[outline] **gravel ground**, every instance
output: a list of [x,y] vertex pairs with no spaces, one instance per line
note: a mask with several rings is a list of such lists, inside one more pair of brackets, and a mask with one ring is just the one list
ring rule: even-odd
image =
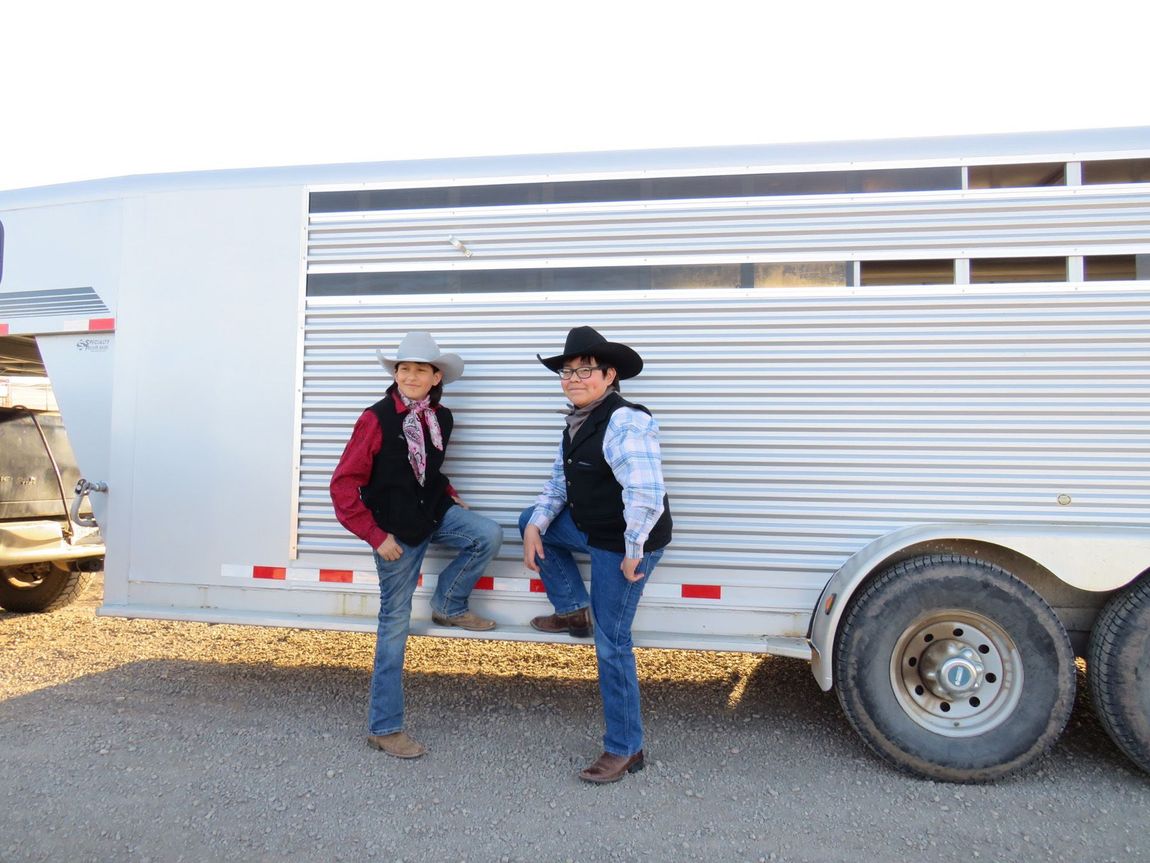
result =
[[432,750],[424,759],[405,763],[366,747],[364,726],[373,637],[359,634],[95,618],[102,587],[97,580],[74,606],[48,615],[0,615],[0,652],[5,670],[0,686],[0,861],[20,861],[617,861],[642,860],[769,861],[1118,861],[1150,859],[1144,824],[1150,802],[1150,779],[1130,765],[1098,726],[1082,693],[1066,735],[1048,757],[1024,774],[989,786],[954,786],[898,774],[871,755],[843,718],[834,695],[820,692],[804,662],[751,655],[640,650],[649,767],[613,786],[588,787],[573,776],[599,753],[600,716],[591,648],[414,637],[408,644],[408,728]]

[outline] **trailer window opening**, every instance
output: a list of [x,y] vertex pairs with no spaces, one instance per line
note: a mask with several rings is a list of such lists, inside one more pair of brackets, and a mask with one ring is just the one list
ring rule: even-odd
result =
[[1067,280],[1067,262],[1065,258],[1027,257],[1029,258],[995,258],[970,260],[970,280],[972,284],[1044,282],[1059,282]]
[[[1102,255],[1084,257],[1084,280],[1089,281],[1125,281],[1138,279],[1137,255]],[[1141,278],[1150,278],[1150,266]]]
[[955,265],[953,260],[908,260],[862,261],[860,265],[860,282],[861,286],[884,285],[922,285],[953,284],[955,280]]
[[756,288],[829,287],[846,286],[850,284],[851,266],[848,262],[796,262],[794,263],[754,263],[753,284]]
[[1032,164],[985,165],[971,166],[968,170],[968,187],[973,189],[1031,187],[1057,186],[1066,184],[1066,167],[1064,163],[1036,163]]
[[1150,182],[1150,159],[1129,159],[1125,160],[1107,160],[1084,162],[1082,166],[1082,184],[1102,184],[1145,183]]
[[610,202],[883,192],[934,191],[961,188],[961,169],[956,166],[938,167],[650,178],[551,182],[320,192],[310,193],[310,212],[315,213],[348,212],[571,203],[606,203]]

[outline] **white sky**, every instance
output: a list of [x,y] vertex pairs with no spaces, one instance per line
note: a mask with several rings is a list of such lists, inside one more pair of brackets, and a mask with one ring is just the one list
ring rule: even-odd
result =
[[0,18],[0,189],[119,175],[183,170],[485,154],[817,140],[1150,125],[1146,58],[1150,37],[1150,5],[1143,0],[1075,2],[780,1],[508,2],[289,0],[168,2],[13,0]]

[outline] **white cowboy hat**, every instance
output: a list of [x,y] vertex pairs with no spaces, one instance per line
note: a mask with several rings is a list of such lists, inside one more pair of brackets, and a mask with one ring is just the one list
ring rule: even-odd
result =
[[434,365],[443,375],[442,384],[448,384],[460,378],[464,369],[464,362],[460,356],[454,353],[442,353],[430,333],[422,331],[415,331],[407,334],[401,342],[394,358],[387,357],[382,350],[377,350],[377,355],[380,362],[394,376],[396,367],[400,362],[419,362]]

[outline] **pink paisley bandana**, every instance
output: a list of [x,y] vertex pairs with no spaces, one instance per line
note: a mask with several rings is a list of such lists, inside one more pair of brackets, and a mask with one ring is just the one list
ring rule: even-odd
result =
[[409,462],[418,481],[421,486],[425,484],[427,463],[423,432],[421,425],[421,416],[426,425],[433,445],[437,450],[444,451],[441,431],[434,408],[430,405],[430,396],[415,402],[399,392],[401,400],[408,409],[403,421],[402,428],[407,442]]

